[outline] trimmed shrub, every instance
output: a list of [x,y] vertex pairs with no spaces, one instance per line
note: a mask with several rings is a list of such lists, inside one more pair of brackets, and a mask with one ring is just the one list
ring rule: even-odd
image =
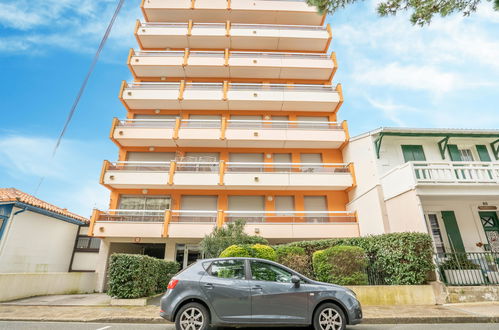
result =
[[244,232],[245,221],[241,219],[237,219],[236,221],[226,224],[220,228],[214,228],[213,232],[203,238],[200,244],[201,249],[204,254],[205,258],[214,258],[219,256],[224,250],[233,245],[240,244],[247,244],[251,245],[256,244],[262,244],[267,245],[268,241],[261,237],[249,235]]
[[317,251],[340,245],[353,246],[358,246],[364,249],[369,260],[369,272],[378,279],[376,284],[399,285],[418,285],[426,283],[428,274],[434,270],[433,257],[433,245],[430,235],[422,233],[394,233],[380,235],[354,238],[338,239],[332,239],[309,241],[294,242],[282,246],[295,247],[300,247],[305,249],[307,255],[311,255]]
[[231,245],[223,251],[222,252],[219,257],[223,258],[240,257],[254,257],[254,252],[249,245]]
[[306,253],[305,249],[295,246],[280,246],[276,248],[277,263],[278,262],[308,277],[312,277],[311,261],[309,256]]
[[109,288],[107,294],[112,297],[123,299],[130,299],[146,297],[165,291],[167,285],[171,278],[179,269],[179,265],[175,262],[170,262],[142,255],[122,254],[113,254],[110,258],[108,275],[109,279]]
[[257,244],[251,246],[254,252],[254,257],[264,259],[275,261],[277,260],[277,258],[276,251],[271,247],[267,245]]
[[366,272],[367,264],[367,258],[365,252],[362,248],[353,246],[336,246],[325,250],[316,251],[313,255],[313,265],[314,275],[316,279],[323,282],[344,285],[368,285],[368,277]]

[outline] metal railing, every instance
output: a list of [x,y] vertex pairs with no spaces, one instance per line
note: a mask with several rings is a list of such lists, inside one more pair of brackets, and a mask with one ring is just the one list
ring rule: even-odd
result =
[[200,129],[211,128],[221,128],[222,124],[221,118],[220,120],[196,119],[182,119],[181,122],[181,128],[196,128]]
[[217,211],[192,210],[172,210],[172,214],[171,223],[212,223],[216,223],[217,217]]
[[117,127],[121,127],[144,128],[150,128],[154,127],[163,128],[175,128],[176,119],[125,119],[118,122]]
[[257,223],[284,224],[296,223],[301,224],[305,223],[310,224],[333,223],[356,223],[356,217],[353,212],[345,211],[266,211],[224,211],[225,222],[232,222],[240,219],[244,220],[249,224]]
[[489,162],[411,162],[416,180],[420,183],[499,183],[499,163]]
[[[327,28],[324,26],[300,25],[276,25],[264,24],[260,25],[252,24],[234,23],[230,25],[232,29],[275,30],[291,30],[322,31],[327,31]],[[140,28],[183,28],[188,29],[188,23],[172,23],[150,22],[141,22]],[[193,23],[193,29],[200,28],[216,28],[225,30],[226,26],[226,23]]]
[[109,210],[105,212],[101,212],[97,221],[104,222],[136,222],[163,223],[165,215],[166,210],[132,210],[116,209],[114,210]]
[[[292,60],[297,59],[305,59],[314,60],[331,61],[330,55],[324,54],[297,53],[290,52],[286,53],[276,52],[272,53],[266,52],[234,51],[236,52],[230,52],[230,58],[245,58],[276,59],[280,59],[284,60],[288,59]],[[169,51],[171,50],[159,51],[134,50],[134,56],[151,57],[175,57],[182,58],[186,55],[184,51]],[[189,57],[207,57],[224,58],[224,51],[189,51]]]
[[[330,93],[332,92],[337,93],[335,86],[329,85],[305,84],[296,84],[292,85],[282,84],[271,84],[249,83],[229,83],[229,91],[268,91],[289,93],[302,92],[319,92]],[[176,82],[128,82],[125,88],[130,89],[173,90],[180,89],[181,84]],[[214,83],[194,82],[192,83],[185,83],[185,90],[214,90],[222,92],[224,83]]]
[[226,168],[228,173],[234,172],[251,173],[279,172],[290,173],[299,173],[308,174],[312,173],[317,174],[345,173],[349,173],[348,164],[338,163],[265,163],[257,162],[253,163],[249,162],[226,162]]
[[446,284],[452,286],[496,285],[499,285],[499,252],[463,252],[461,253],[457,252],[455,253],[446,253],[436,254],[434,258],[440,278]]
[[269,129],[306,130],[343,130],[341,123],[335,122],[309,121],[289,121],[267,120],[227,120],[228,128],[229,129],[233,128],[238,129]]
[[219,174],[219,162],[177,162],[176,165],[176,172],[206,172]]
[[131,161],[120,161],[118,162],[112,162],[108,168],[109,171],[123,171],[146,172],[168,172],[170,168],[170,162],[147,162],[139,161],[141,162]]

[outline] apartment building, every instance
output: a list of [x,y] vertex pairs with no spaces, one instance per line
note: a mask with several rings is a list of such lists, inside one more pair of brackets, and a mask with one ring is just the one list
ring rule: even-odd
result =
[[408,231],[429,233],[433,236],[436,253],[499,251],[499,130],[430,129],[382,128],[353,138],[344,151],[345,160],[355,162],[358,184],[351,192],[347,210],[357,210],[361,235]]
[[273,243],[297,240],[359,236],[356,214],[347,210],[348,192],[355,184],[353,165],[344,162],[341,150],[348,144],[347,123],[339,121],[338,112],[343,102],[341,85],[332,83],[337,67],[336,56],[328,53],[332,37],[331,28],[324,25],[325,17],[301,0],[145,0],[141,6],[145,22],[136,22],[135,33],[139,47],[130,51],[127,63],[134,78],[132,82],[123,82],[118,95],[126,111],[126,118],[113,120],[110,138],[120,149],[117,161],[104,161],[100,182],[111,191],[110,210],[95,210],[90,225],[90,234],[102,238],[99,266],[101,289],[109,255],[116,252],[141,253],[177,261],[184,267],[200,257],[198,242],[216,226],[238,219],[246,219],[248,233],[263,236]]

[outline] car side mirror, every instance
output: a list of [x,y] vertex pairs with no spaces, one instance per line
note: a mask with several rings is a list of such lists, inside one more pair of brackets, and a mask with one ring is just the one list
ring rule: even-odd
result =
[[292,284],[293,283],[296,289],[297,288],[300,286],[301,279],[296,275],[292,275],[291,280]]

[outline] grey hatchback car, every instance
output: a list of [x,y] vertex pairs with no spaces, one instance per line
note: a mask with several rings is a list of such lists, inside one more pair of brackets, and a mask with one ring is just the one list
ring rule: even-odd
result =
[[346,326],[360,323],[362,319],[362,310],[354,292],[341,286],[314,281],[280,264],[267,260],[252,258],[220,258],[199,260],[175,276],[168,285],[167,291],[161,300],[161,317],[176,323],[176,330],[207,330],[210,324],[216,326],[313,326],[315,330],[344,330]]

